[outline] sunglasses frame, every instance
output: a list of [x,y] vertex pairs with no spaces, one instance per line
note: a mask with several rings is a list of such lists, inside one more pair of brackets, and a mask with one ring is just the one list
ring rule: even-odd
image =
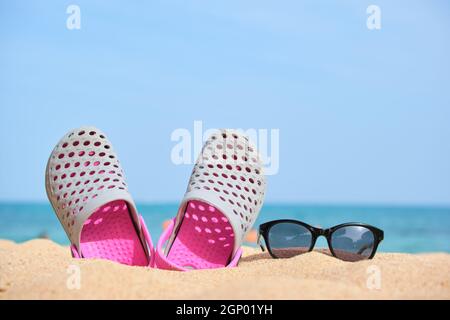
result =
[[260,240],[262,236],[267,247],[267,249],[272,258],[276,259],[280,258],[273,254],[268,237],[270,229],[274,226],[281,223],[293,223],[304,227],[310,231],[312,236],[311,241],[311,245],[307,252],[311,252],[314,248],[317,240],[320,236],[324,236],[327,240],[328,246],[330,251],[333,256],[339,259],[336,255],[331,244],[332,239],[332,235],[335,231],[344,227],[354,226],[366,228],[372,232],[374,236],[374,247],[371,254],[367,259],[372,259],[375,255],[380,242],[384,239],[384,232],[380,229],[364,223],[352,222],[340,224],[326,229],[318,228],[297,220],[287,219],[281,219],[267,222],[259,226],[258,239],[257,241],[263,251],[266,251]]

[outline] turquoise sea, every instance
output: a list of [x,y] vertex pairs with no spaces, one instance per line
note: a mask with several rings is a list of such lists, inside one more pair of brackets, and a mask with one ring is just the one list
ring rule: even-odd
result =
[[[393,207],[373,206],[289,205],[267,204],[263,209],[255,225],[255,229],[260,223],[275,219],[286,218],[298,219],[316,226],[327,227],[346,222],[365,222],[385,230],[385,239],[380,246],[379,251],[416,253],[421,252],[450,252],[450,208],[428,207]],[[69,244],[63,230],[50,205],[45,203],[0,203],[0,239],[9,239],[18,242],[23,242],[35,238],[45,236],[61,244]],[[144,218],[155,243],[162,230],[162,225],[164,221],[174,216],[177,210],[177,204],[138,204],[138,209]],[[316,245],[321,246],[327,245],[325,239],[321,239]]]

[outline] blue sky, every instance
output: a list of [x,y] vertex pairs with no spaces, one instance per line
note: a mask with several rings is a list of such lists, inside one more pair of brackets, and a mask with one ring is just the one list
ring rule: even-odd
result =
[[[66,131],[84,124],[96,125],[109,135],[125,169],[132,194],[139,201],[178,201],[183,195],[191,170],[191,166],[174,166],[170,159],[172,131],[178,128],[192,129],[194,120],[201,120],[206,128],[275,128],[280,130],[280,172],[269,177],[268,202],[415,204],[450,205],[450,42],[450,4],[446,1],[335,1],[320,5],[315,1],[96,1],[0,1],[0,200],[45,200],[44,174],[47,158],[54,145]],[[68,30],[66,9],[69,4],[78,4],[81,10],[81,30]],[[368,30],[366,9],[371,3],[381,7],[381,30]]]

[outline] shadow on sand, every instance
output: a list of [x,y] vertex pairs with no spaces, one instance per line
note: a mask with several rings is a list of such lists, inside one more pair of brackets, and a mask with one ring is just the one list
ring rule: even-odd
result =
[[[254,254],[249,256],[243,257],[241,260],[241,262],[251,262],[260,260],[273,259],[268,252],[264,252],[262,253]],[[312,251],[324,254],[328,256],[332,257],[332,255],[329,249],[324,249],[320,248]]]

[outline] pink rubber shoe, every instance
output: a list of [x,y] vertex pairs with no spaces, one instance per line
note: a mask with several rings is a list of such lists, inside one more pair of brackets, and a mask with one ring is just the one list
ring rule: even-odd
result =
[[252,146],[247,137],[235,130],[223,130],[211,136],[205,144],[195,166],[185,195],[180,206],[176,217],[162,235],[157,245],[155,256],[155,267],[163,269],[185,271],[196,269],[210,269],[236,266],[242,254],[241,245],[246,235],[253,225],[262,206],[265,193],[266,183],[261,162],[256,149]]
[[111,144],[100,130],[94,127],[84,127],[72,131],[65,135],[54,149],[49,159],[46,170],[46,192],[55,212],[71,242],[72,255],[77,258],[94,258],[105,259],[128,265],[139,266],[149,266],[153,264],[153,249],[152,242],[142,217],[138,214],[135,204],[127,189],[123,171]]

